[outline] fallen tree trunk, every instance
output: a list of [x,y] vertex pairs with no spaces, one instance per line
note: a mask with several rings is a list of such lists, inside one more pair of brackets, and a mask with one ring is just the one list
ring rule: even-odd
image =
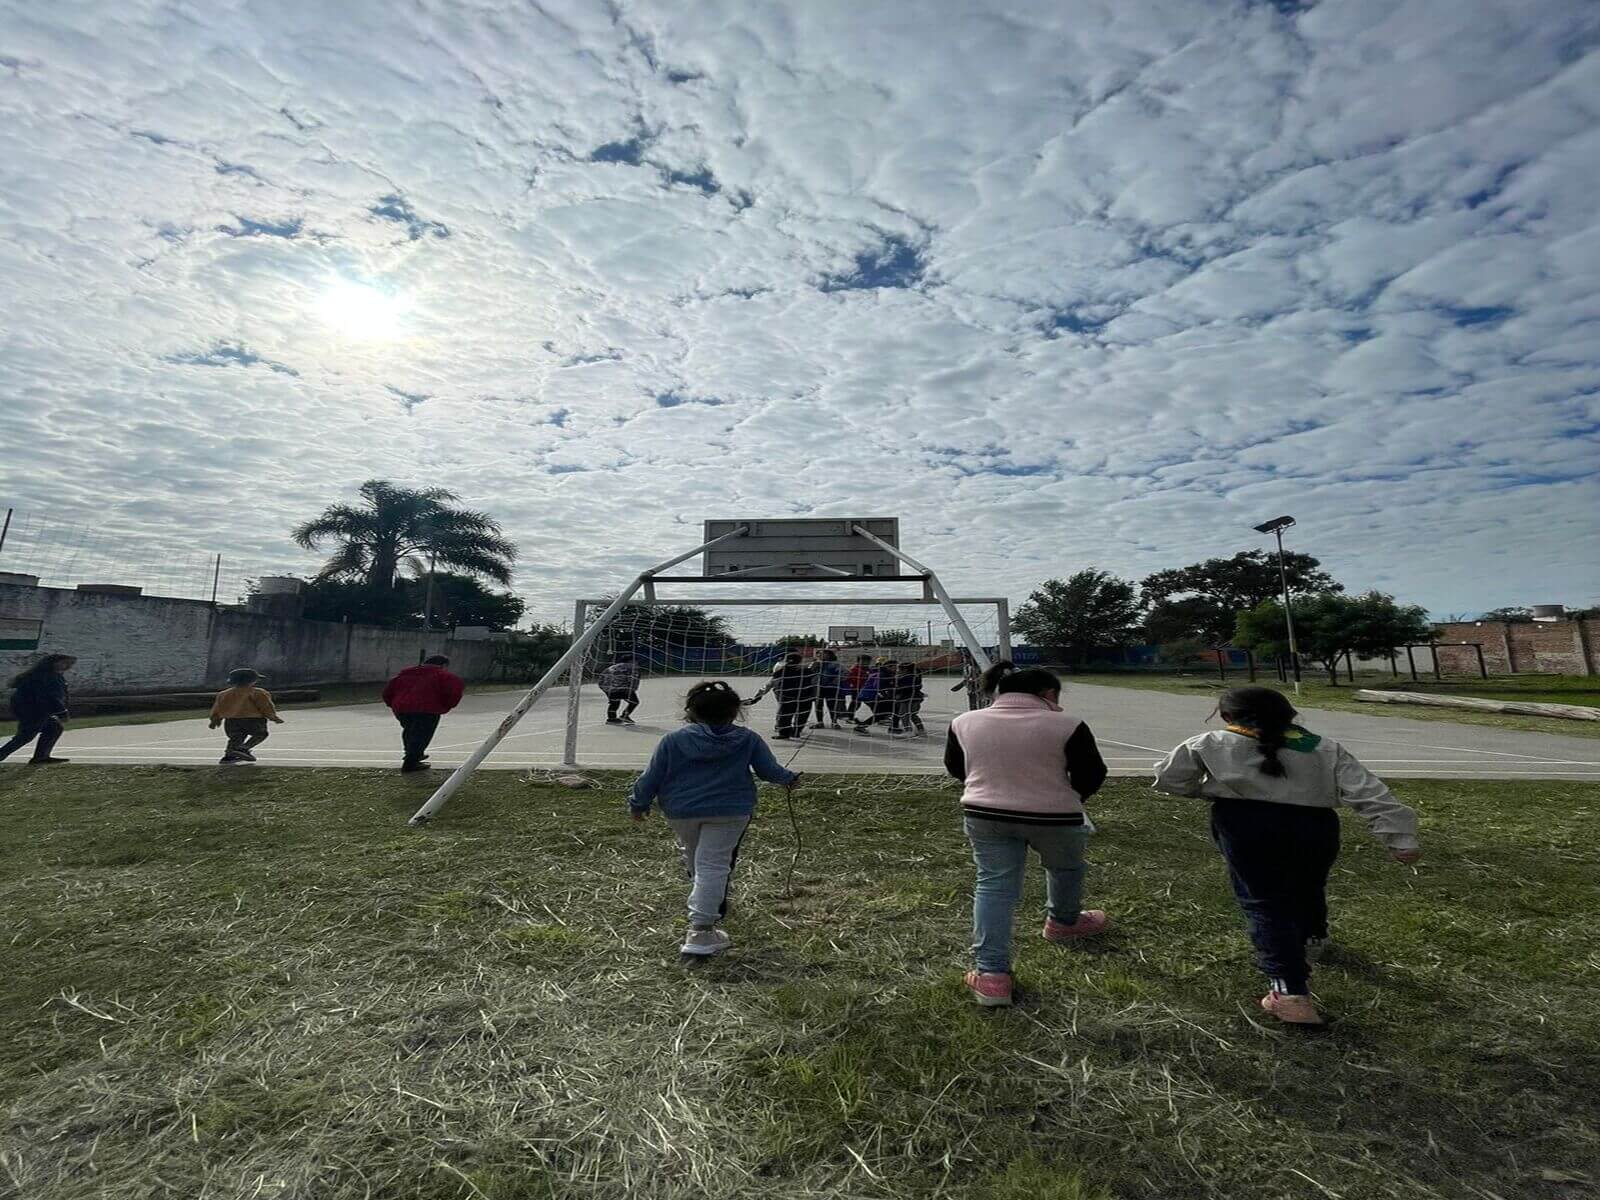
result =
[[1363,689],[1354,693],[1355,700],[1379,703],[1420,705],[1511,714],[1539,716],[1588,721],[1600,721],[1600,708],[1584,706],[1526,701],[1506,701],[1478,698],[1446,696],[1424,693],[1370,690]]

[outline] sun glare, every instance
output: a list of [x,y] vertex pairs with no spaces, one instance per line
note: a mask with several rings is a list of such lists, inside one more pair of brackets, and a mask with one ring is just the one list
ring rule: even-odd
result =
[[317,311],[328,324],[347,337],[365,340],[387,340],[399,336],[403,327],[403,318],[411,306],[405,297],[389,293],[367,285],[341,281],[329,288],[317,304]]

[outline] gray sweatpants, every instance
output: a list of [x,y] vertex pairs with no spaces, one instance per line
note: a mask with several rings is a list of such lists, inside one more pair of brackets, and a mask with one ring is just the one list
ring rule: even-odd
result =
[[668,819],[691,882],[688,909],[691,925],[710,927],[726,915],[728,885],[742,839],[751,820],[748,816],[693,819]]

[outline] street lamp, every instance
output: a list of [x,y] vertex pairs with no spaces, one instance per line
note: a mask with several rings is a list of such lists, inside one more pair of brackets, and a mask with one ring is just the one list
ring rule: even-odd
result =
[[1253,527],[1257,532],[1274,534],[1276,538],[1287,633],[1294,673],[1294,689],[1297,700],[1301,694],[1301,676],[1284,555],[1283,542],[1283,530],[1294,526],[1296,522],[1292,516],[1284,515]]

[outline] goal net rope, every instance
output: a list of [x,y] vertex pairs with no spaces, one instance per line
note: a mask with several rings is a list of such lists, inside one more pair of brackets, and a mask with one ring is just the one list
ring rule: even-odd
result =
[[[981,703],[972,662],[942,608],[934,604],[799,604],[777,601],[736,606],[669,601],[629,603],[601,630],[578,664],[579,704],[569,711],[568,746],[578,767],[636,771],[646,763],[660,736],[681,725],[686,691],[700,680],[725,680],[747,701],[743,720],[767,739],[777,757],[794,771],[843,777],[842,787],[866,792],[927,785],[927,776],[943,776],[943,750],[951,717]],[[993,658],[1002,639],[995,605],[966,604],[959,611],[976,638]],[[594,601],[585,611],[585,625],[600,615],[606,603]]]

